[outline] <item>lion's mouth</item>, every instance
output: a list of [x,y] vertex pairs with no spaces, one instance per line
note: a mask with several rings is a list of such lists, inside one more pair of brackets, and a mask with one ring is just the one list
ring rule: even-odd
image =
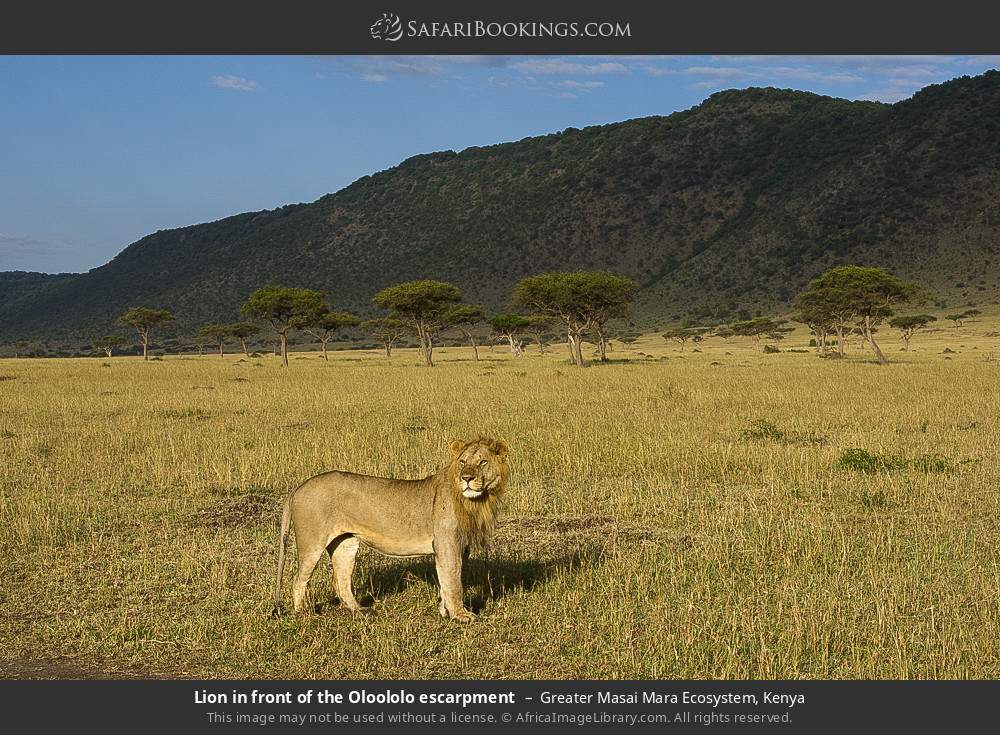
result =
[[471,486],[467,486],[463,489],[462,494],[466,499],[475,499],[480,497],[484,494],[485,490],[474,490]]

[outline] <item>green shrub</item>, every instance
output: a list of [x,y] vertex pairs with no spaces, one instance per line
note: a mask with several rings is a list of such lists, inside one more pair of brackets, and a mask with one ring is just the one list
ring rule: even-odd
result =
[[897,458],[879,454],[859,448],[853,448],[843,451],[837,461],[837,467],[841,469],[856,471],[871,474],[896,470],[901,468],[904,464]]

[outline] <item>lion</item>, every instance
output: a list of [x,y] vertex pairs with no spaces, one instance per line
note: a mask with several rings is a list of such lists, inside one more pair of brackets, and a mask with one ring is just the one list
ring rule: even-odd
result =
[[467,624],[477,617],[465,607],[461,570],[471,551],[485,547],[495,527],[497,504],[505,490],[508,476],[508,447],[502,442],[481,437],[469,442],[456,440],[450,443],[451,463],[424,479],[402,480],[333,471],[314,476],[292,491],[285,503],[281,521],[274,606],[276,615],[281,612],[281,593],[287,538],[290,527],[294,524],[298,564],[292,587],[293,607],[297,613],[304,609],[307,585],[324,550],[329,553],[336,592],[342,604],[355,614],[369,611],[357,602],[352,589],[352,576],[358,552],[362,544],[392,557],[434,555],[439,587],[439,613],[444,617]]

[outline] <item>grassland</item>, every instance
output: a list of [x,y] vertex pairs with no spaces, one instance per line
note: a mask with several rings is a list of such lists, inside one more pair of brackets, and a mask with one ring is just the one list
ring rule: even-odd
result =
[[[762,354],[745,341],[715,339],[682,353],[653,335],[610,354],[614,363],[574,370],[563,348],[514,360],[499,347],[475,364],[467,348],[440,349],[437,368],[422,368],[414,351],[400,351],[389,364],[375,352],[294,355],[287,371],[273,358],[171,357],[143,364],[139,359],[0,360],[0,675],[52,677],[199,676],[269,678],[388,677],[805,678],[1000,677],[1000,472],[996,458],[1000,437],[1000,338],[992,319],[917,336],[909,353],[884,336],[893,365],[879,367],[854,344],[846,361],[821,360],[807,350],[805,333],[792,334],[778,354]],[[482,433],[509,441],[513,472],[502,525],[491,552],[472,562],[467,593],[482,619],[467,627],[437,617],[432,565],[423,560],[393,560],[363,551],[354,582],[377,613],[359,619],[334,606],[325,560],[313,579],[317,614],[269,618],[279,502],[290,488],[314,473],[331,468],[409,477],[430,473],[445,460],[448,440]]]

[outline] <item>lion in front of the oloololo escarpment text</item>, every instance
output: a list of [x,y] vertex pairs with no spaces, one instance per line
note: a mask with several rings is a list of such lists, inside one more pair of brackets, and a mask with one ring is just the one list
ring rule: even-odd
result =
[[464,605],[462,570],[471,550],[484,546],[494,529],[497,502],[505,489],[508,475],[507,446],[502,442],[482,438],[469,442],[457,440],[450,444],[451,463],[431,476],[416,480],[389,479],[338,471],[324,473],[307,480],[289,495],[282,514],[274,611],[279,612],[286,542],[290,527],[294,524],[298,562],[292,588],[294,610],[303,611],[309,579],[324,551],[329,552],[337,597],[352,612],[365,612],[353,594],[352,575],[358,551],[363,544],[387,555],[401,557],[433,555],[440,589],[440,615],[465,623],[476,618]]

